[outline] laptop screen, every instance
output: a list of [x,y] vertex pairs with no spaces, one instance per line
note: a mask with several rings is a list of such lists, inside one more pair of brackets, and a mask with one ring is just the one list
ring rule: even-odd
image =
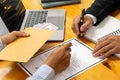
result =
[[8,1],[0,4],[3,5],[3,9],[0,13],[1,16],[8,29],[10,32],[14,30],[19,30],[23,20],[25,13],[25,9],[21,1],[22,0],[5,0]]

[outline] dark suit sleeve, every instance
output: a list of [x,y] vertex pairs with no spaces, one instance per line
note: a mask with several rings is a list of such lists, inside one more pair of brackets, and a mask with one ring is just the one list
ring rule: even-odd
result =
[[116,2],[115,0],[95,0],[93,4],[90,6],[92,7],[90,7],[86,10],[86,14],[90,14],[94,15],[97,19],[97,21],[95,25],[99,24],[104,18],[114,10],[115,10],[116,6],[115,3],[116,5],[115,1]]

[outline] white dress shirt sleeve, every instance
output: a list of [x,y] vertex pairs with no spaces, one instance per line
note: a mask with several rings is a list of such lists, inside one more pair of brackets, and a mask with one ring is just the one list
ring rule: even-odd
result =
[[31,76],[26,79],[27,80],[53,80],[55,75],[54,70],[50,67],[49,66],[44,64],[45,65],[43,65]]
[[0,51],[4,48],[2,42],[0,38]]
[[97,21],[97,18],[91,14],[87,14],[84,16],[88,16],[92,18],[94,25]]

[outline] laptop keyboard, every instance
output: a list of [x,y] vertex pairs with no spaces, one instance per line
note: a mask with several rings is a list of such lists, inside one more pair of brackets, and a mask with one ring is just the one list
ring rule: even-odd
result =
[[25,24],[25,27],[32,27],[36,24],[46,22],[46,19],[48,11],[30,11],[28,15],[28,17]]

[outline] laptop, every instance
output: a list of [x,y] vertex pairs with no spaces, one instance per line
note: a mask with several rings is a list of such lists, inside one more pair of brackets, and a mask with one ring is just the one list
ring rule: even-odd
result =
[[43,23],[48,22],[46,23],[51,23],[58,27],[58,29],[52,36],[49,40],[50,41],[62,41],[64,38],[64,29],[65,15],[65,10],[27,10],[25,14],[25,16],[21,27],[20,30],[22,30],[27,27],[31,26],[35,26],[34,25],[39,23]]
[[[64,39],[64,33],[65,27],[64,29],[65,21],[65,17],[66,13],[65,9],[55,9],[51,10],[53,9],[49,10],[25,10],[25,9],[21,1],[20,2],[17,6],[18,10],[18,13],[16,14],[20,14],[19,18],[11,18],[11,20],[7,20],[5,21],[6,25],[8,26],[7,27],[15,26],[13,27],[20,26],[16,29],[22,31],[23,29],[29,27],[33,27],[35,25],[39,23],[51,23],[58,27],[58,29],[51,37],[48,41],[63,41]],[[15,19],[17,19],[15,20],[17,21],[11,21],[14,23],[9,22],[12,20]],[[7,25],[7,24],[9,23],[9,25]],[[9,18],[5,18],[7,19]],[[5,20],[4,18],[3,20]]]

